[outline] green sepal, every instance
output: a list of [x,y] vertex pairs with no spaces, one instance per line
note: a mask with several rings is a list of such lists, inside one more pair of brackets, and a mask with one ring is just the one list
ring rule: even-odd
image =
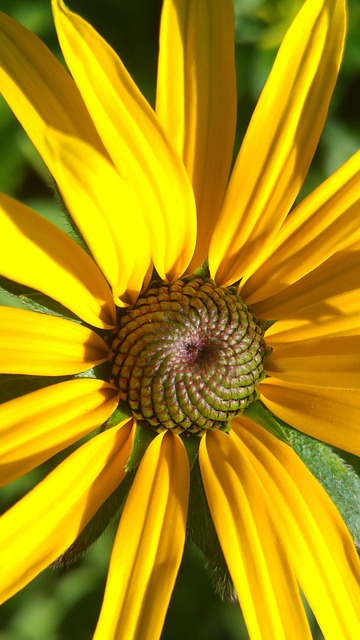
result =
[[335,453],[329,446],[302,433],[282,423],[283,428],[290,444],[309,470],[323,487],[337,508],[346,524],[357,546],[360,547],[360,479],[356,472]]
[[30,310],[66,319],[72,320],[78,323],[81,322],[80,318],[74,314],[68,309],[56,301],[35,290],[34,292],[19,295],[20,299],[26,307]]
[[107,419],[102,428],[102,431],[106,430],[115,426],[127,418],[130,418],[132,414],[127,407],[120,402],[115,410],[108,419]]
[[61,377],[49,376],[35,376],[11,374],[0,374],[0,403],[2,403],[24,395],[45,387],[72,379],[74,376],[65,376]]
[[[52,566],[57,567],[66,567],[74,563],[102,534],[106,529],[114,517],[121,515],[124,506],[139,464],[147,448],[151,441],[157,434],[150,429],[136,423],[132,452],[125,466],[126,476],[119,486],[103,504],[99,509],[95,515],[85,527],[73,544],[54,562]],[[121,405],[119,407],[106,422],[102,428],[103,430],[114,426],[130,416],[128,410]]]
[[209,270],[208,261],[206,260],[203,265],[195,269],[192,275],[193,276],[200,277],[205,279],[210,278],[210,272]]
[[200,442],[200,438],[198,436],[188,433],[184,433],[181,438],[185,446],[189,460],[190,467],[191,471],[198,455],[198,451]]
[[[125,467],[127,472],[137,468],[145,452],[151,441],[158,435],[150,427],[143,427],[140,423],[136,422],[133,440],[133,445],[131,453]],[[104,424],[101,430],[106,430],[117,425],[124,420],[132,418],[132,415],[127,406],[120,402],[117,408]]]
[[97,512],[85,527],[77,538],[73,543],[51,566],[56,568],[61,567],[68,567],[78,560],[84,553],[105,531],[114,517],[120,515],[123,509],[134,478],[135,473],[130,472],[125,477],[121,483],[117,488],[101,506]]
[[[258,319],[257,317],[257,323],[264,332],[264,333],[273,325],[275,321],[268,320],[262,319]],[[266,351],[264,357],[265,358],[271,353],[271,349],[266,349]]]
[[257,401],[248,406],[243,415],[265,429],[277,438],[289,445],[287,434],[283,426],[283,423],[274,416],[260,401]]
[[222,599],[232,602],[236,601],[236,594],[216,532],[208,506],[202,481],[198,458],[196,457],[192,466],[191,475],[189,504],[187,526],[187,533],[188,537],[201,553],[205,562],[205,565],[212,583],[215,589]]
[[67,319],[73,320],[79,323],[81,322],[79,318],[64,306],[51,298],[25,285],[14,282],[0,275],[0,290],[18,298],[25,307],[30,310],[48,314]]
[[86,243],[84,238],[81,233],[74,220],[70,214],[66,206],[59,190],[57,184],[54,179],[50,175],[50,180],[53,191],[55,203],[59,206],[60,212],[65,218],[70,228],[67,230],[67,234],[79,245],[90,255],[92,255]]
[[21,284],[13,281],[0,275],[0,291],[10,294],[10,295],[18,297],[27,292],[33,292],[36,291],[31,288]]
[[80,373],[74,374],[73,378],[89,378],[105,380],[109,380],[109,374],[111,366],[109,362],[104,362]]
[[129,458],[126,464],[126,471],[135,470],[138,466],[147,448],[151,442],[158,434],[151,429],[152,428],[142,426],[140,423],[136,423],[133,447]]

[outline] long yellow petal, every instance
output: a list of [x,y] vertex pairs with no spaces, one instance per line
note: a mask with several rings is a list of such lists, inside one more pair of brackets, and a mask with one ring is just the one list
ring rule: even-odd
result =
[[44,44],[32,33],[9,16],[0,13],[0,91],[51,170],[51,166],[44,141],[43,134],[46,127],[51,126],[65,132],[82,138],[102,151],[103,146],[88,113],[75,83],[60,63]]
[[269,516],[269,510],[263,496],[257,475],[235,439],[221,432],[210,432],[201,440],[199,457],[203,481],[209,507],[224,555],[235,586],[251,640],[287,640],[292,637],[307,639],[311,636],[296,582],[289,561],[292,557],[284,553],[278,542],[277,524]]
[[26,473],[104,423],[117,407],[119,396],[117,390],[107,383],[97,379],[78,379],[57,384],[25,395],[0,405],[0,438],[1,442],[0,461],[0,486],[4,485]]
[[360,326],[360,289],[355,289],[317,302],[296,314],[274,323],[266,332],[266,341],[272,346],[303,341],[324,336],[333,336],[358,335]]
[[130,184],[141,200],[143,213],[151,233],[154,263],[159,274],[163,279],[179,277],[187,267],[193,254],[196,237],[196,216],[194,198],[190,182],[180,159],[168,141],[151,108],[134,83],[114,51],[87,22],[68,10],[60,0],[52,0],[54,16],[61,47],[66,61],[104,143],[121,176]]
[[360,392],[351,388],[347,389],[319,388],[268,378],[260,384],[261,401],[277,416],[293,427],[315,438],[360,456],[360,430],[359,426],[360,404]]
[[135,640],[157,640],[160,636],[166,612],[182,556],[185,538],[190,472],[186,450],[180,438],[170,432],[165,432],[155,438],[149,446],[139,467],[122,515],[113,550],[104,600],[94,640],[116,640],[124,638]]
[[24,205],[0,193],[0,273],[10,279],[36,289],[58,301],[88,323],[101,328],[109,328],[115,324],[115,308],[110,289],[96,265],[86,252],[68,236],[56,227]]
[[322,301],[325,305],[327,300],[335,296],[360,289],[360,241],[350,247],[339,251],[321,265],[293,284],[267,299],[251,304],[254,313],[259,317],[273,320],[291,317],[305,309],[305,317],[309,306]]
[[0,594],[0,602],[4,601],[20,590],[63,553],[71,544],[103,503],[122,481],[125,475],[125,465],[131,452],[132,442],[132,420],[127,425],[110,429],[92,439],[71,455],[21,500],[6,512],[0,519],[0,565],[1,571]]
[[137,194],[117,172],[114,167],[105,157],[90,146],[79,139],[64,135],[54,130],[48,130],[47,138],[55,175],[64,200],[71,214],[105,276],[111,285],[116,303],[120,306],[135,301],[143,283],[151,262],[149,234],[145,224]]
[[234,59],[234,20],[232,0],[195,0],[191,2],[184,0],[164,0],[160,32],[160,46],[156,103],[156,112],[167,133],[183,160],[194,189],[197,206],[198,228],[196,251],[192,263],[193,267],[202,264],[207,257],[210,238],[224,197],[232,158],[236,118],[236,81]]
[[109,353],[109,348],[99,335],[89,329],[74,322],[57,317],[21,309],[1,306],[0,311],[0,372],[4,373],[52,376],[68,375],[84,371],[107,360]]
[[272,244],[271,254],[250,278],[242,289],[241,294],[250,304],[273,295],[305,276],[338,251],[345,249],[360,239],[360,196],[359,192],[360,170],[360,150],[309,196],[289,215]]
[[[268,504],[273,520],[277,525],[277,533],[283,548],[283,553],[290,558],[301,588],[317,619],[326,640],[352,640],[360,636],[360,566],[359,559],[350,535],[340,515],[328,495],[293,451],[287,446],[259,427],[247,421],[241,421],[230,437],[238,443],[257,474],[262,485],[262,494]],[[296,633],[294,637],[303,637]]]
[[222,287],[243,278],[243,283],[267,257],[272,240],[281,226],[301,187],[318,142],[326,118],[329,102],[335,83],[342,55],[345,27],[345,0],[307,0],[298,14],[284,39],[269,77],[259,100],[242,145],[232,176],[222,212],[219,217],[210,247],[209,260],[211,274]]
[[[360,389],[360,327],[356,335],[334,336],[313,339],[300,342],[288,343],[275,346],[273,351],[266,359],[264,364],[266,372],[275,378],[299,384],[306,384],[312,386],[346,389],[347,388]],[[267,342],[267,346],[272,346],[271,338]]]

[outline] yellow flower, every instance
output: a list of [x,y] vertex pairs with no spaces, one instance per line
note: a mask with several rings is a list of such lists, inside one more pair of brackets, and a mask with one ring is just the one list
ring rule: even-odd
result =
[[[0,82],[4,96],[45,161],[92,256],[70,238],[21,203],[1,194],[0,272],[4,277],[42,292],[70,310],[81,322],[32,311],[5,307],[0,308],[0,367],[1,373],[71,377],[2,404],[0,411],[2,451],[1,482],[11,482],[103,424],[119,405],[118,385],[92,377],[72,377],[104,363],[112,356],[108,336],[149,285],[153,266],[162,282],[173,282],[198,270],[208,255],[210,277],[223,289],[233,285],[256,316],[269,321],[264,340],[272,353],[262,360],[268,377],[255,385],[264,404],[279,418],[309,435],[359,455],[359,417],[360,237],[359,197],[360,152],[289,213],[301,187],[321,133],[341,59],[345,28],[345,0],[307,0],[287,33],[255,111],[228,183],[234,138],[236,105],[233,51],[233,16],[231,0],[163,0],[156,110],[152,110],[109,45],[84,20],[69,11],[60,0],[53,0],[54,18],[61,46],[71,76],[35,36],[2,13],[0,19]],[[228,434],[220,429],[200,432],[198,462],[211,515],[252,639],[311,638],[299,591],[300,587],[327,639],[354,638],[360,635],[358,558],[350,536],[333,503],[291,448],[244,415],[231,419]],[[120,520],[112,555],[103,606],[95,634],[96,639],[158,639],[183,552],[190,485],[190,468],[185,436],[161,427],[142,456]],[[65,552],[138,461],[134,459],[139,428],[134,417],[128,417],[85,442],[0,519],[1,601],[10,597]]]

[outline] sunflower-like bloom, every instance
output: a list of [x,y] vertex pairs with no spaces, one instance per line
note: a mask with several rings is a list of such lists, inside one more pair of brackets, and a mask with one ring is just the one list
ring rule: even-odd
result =
[[[232,0],[163,0],[156,109],[149,106],[113,50],[87,22],[67,9],[60,0],[53,0],[55,26],[70,75],[37,38],[5,14],[0,17],[0,81],[3,94],[44,160],[88,249],[19,202],[1,194],[0,273],[6,278],[41,292],[72,312],[65,318],[31,309],[0,308],[0,371],[5,374],[54,377],[54,383],[16,397],[0,406],[1,482],[6,485],[85,436],[92,435],[0,519],[1,600],[7,599],[59,558],[68,558],[90,522],[133,476],[115,539],[103,605],[95,634],[95,639],[158,639],[183,553],[194,467],[199,468],[208,509],[252,639],[311,638],[300,592],[304,594],[327,640],[360,638],[359,561],[350,535],[331,499],[289,445],[255,421],[242,402],[244,392],[250,408],[259,401],[280,420],[309,435],[359,455],[360,231],[360,152],[355,155],[290,212],[304,180],[320,136],[342,56],[345,28],[345,0],[307,0],[286,35],[247,130],[230,177],[236,110]],[[232,323],[244,317],[250,332],[241,340],[258,346],[250,353],[257,373],[247,369],[247,356],[233,362],[230,350],[238,357],[238,331]],[[157,325],[164,342],[161,365],[147,350]],[[133,328],[140,332],[132,341],[136,354],[128,356]],[[210,347],[207,322],[217,334]],[[166,312],[168,333],[161,329]],[[236,385],[235,398],[225,395]],[[138,319],[145,308],[146,325]],[[222,324],[224,312],[232,328]],[[241,376],[246,390],[237,386]]]

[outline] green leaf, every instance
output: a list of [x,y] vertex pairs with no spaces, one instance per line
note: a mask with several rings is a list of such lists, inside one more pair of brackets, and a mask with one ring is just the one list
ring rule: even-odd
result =
[[336,506],[345,522],[357,546],[360,547],[360,479],[354,470],[342,460],[340,456],[333,452],[331,448],[323,443],[293,429],[283,423],[283,428],[286,433],[289,442],[297,454],[326,491]]

